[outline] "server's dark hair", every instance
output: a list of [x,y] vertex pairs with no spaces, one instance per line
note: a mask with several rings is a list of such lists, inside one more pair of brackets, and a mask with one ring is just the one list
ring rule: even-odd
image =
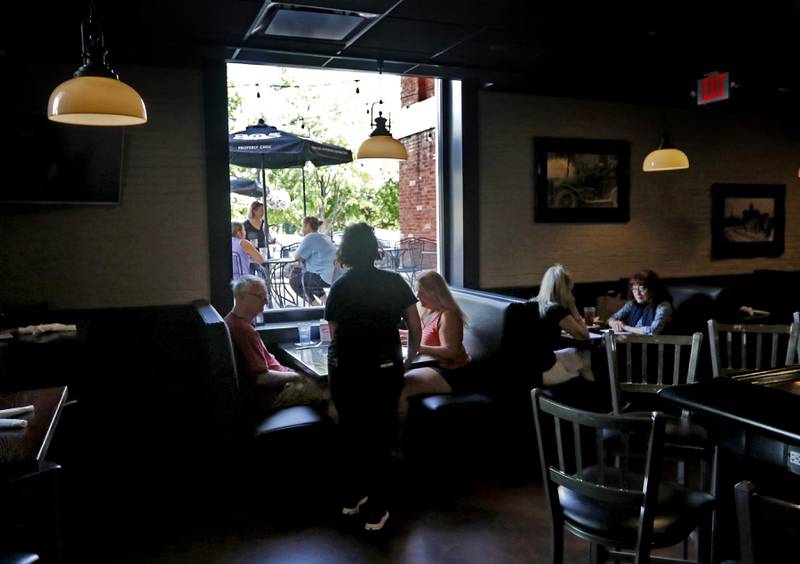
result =
[[379,246],[372,227],[363,222],[361,223],[352,224],[345,229],[337,254],[337,259],[343,266],[360,267],[372,265],[379,257]]

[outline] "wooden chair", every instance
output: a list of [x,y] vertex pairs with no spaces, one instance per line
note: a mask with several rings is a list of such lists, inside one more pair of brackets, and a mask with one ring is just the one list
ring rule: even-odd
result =
[[[552,563],[559,564],[563,561],[563,529],[591,543],[591,562],[603,562],[607,559],[633,558],[636,563],[668,561],[650,556],[651,549],[670,547],[682,542],[699,526],[698,562],[710,562],[710,540],[711,512],[716,502],[712,495],[660,480],[665,421],[662,414],[654,412],[646,416],[609,415],[583,411],[559,404],[544,397],[540,388],[531,391],[544,487],[552,518]],[[610,432],[622,437],[621,446],[626,447],[634,443],[646,445],[646,455],[627,449],[610,453],[605,450],[603,436]]]
[[796,552],[797,533],[800,529],[800,505],[758,493],[754,484],[745,480],[735,485],[735,497],[742,564],[771,564],[777,562],[797,561],[797,557],[792,557]]
[[[763,369],[774,368],[793,364],[797,361],[798,335],[800,331],[800,323],[794,322],[790,325],[730,324],[722,324],[711,318],[708,322],[713,377],[730,376]],[[721,342],[725,343],[725,356],[721,354],[722,349]],[[783,335],[788,336],[784,341]],[[765,350],[765,345],[770,348]]]
[[[703,335],[697,332],[690,336],[674,335],[659,335],[649,336],[628,334],[623,336],[609,331],[604,337],[606,346],[613,413],[619,415],[624,411],[622,396],[624,392],[655,394],[663,387],[694,382]],[[620,366],[620,358],[624,354],[625,362],[624,373]],[[665,367],[672,368],[666,374]],[[654,351],[655,357],[648,355]]]

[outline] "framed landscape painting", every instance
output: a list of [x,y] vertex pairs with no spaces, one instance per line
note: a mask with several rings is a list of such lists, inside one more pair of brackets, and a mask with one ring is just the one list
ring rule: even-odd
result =
[[785,200],[785,185],[729,184],[712,184],[711,253],[713,259],[752,257],[778,257],[784,252]]
[[534,221],[542,222],[629,222],[630,162],[630,143],[626,141],[536,137],[533,141],[534,157]]

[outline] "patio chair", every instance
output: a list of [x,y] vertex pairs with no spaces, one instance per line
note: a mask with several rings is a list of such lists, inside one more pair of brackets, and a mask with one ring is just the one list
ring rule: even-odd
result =
[[401,239],[397,244],[395,248],[395,260],[396,264],[395,271],[405,276],[411,286],[413,286],[418,272],[425,270],[429,270],[436,269],[437,265],[436,252],[436,241],[429,239],[412,237]]

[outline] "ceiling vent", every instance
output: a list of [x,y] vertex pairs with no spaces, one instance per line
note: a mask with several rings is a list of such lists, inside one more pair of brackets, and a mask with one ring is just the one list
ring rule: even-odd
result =
[[276,37],[298,38],[323,41],[345,42],[362,28],[371,19],[377,14],[335,10],[297,5],[268,2],[262,10],[252,27],[249,35]]

